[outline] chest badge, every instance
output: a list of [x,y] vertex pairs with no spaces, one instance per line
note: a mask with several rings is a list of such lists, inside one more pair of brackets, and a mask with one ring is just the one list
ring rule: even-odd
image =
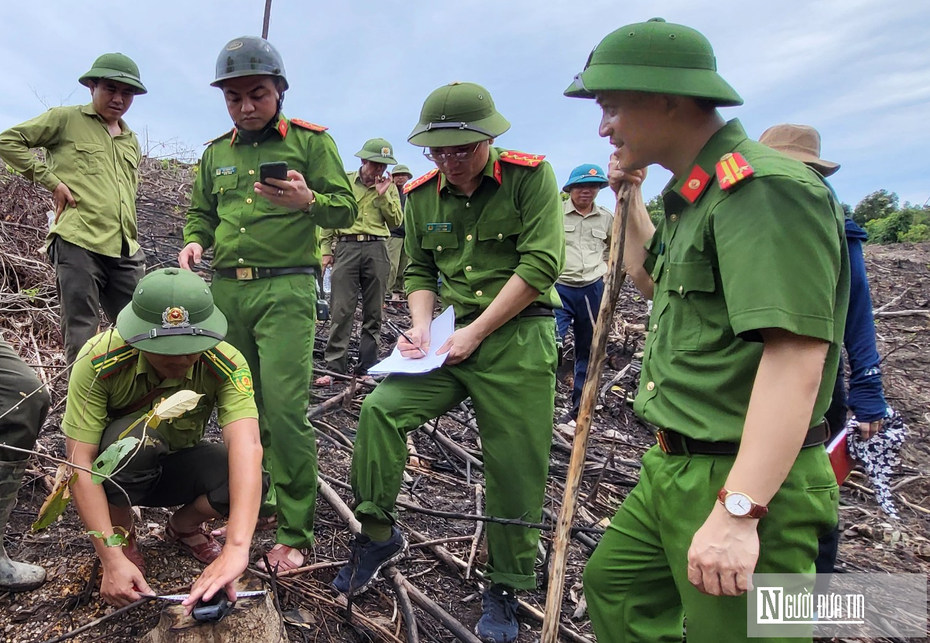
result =
[[452,232],[452,223],[436,223],[427,223],[426,230],[427,228],[427,232]]
[[236,166],[231,166],[229,167],[224,167],[216,168],[215,172],[215,176],[228,176],[236,174]]

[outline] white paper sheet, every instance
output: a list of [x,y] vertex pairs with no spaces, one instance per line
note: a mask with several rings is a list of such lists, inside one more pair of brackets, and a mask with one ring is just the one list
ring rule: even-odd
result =
[[432,321],[430,327],[430,347],[427,355],[421,358],[404,358],[396,346],[388,357],[368,369],[369,374],[422,374],[436,369],[442,366],[446,359],[447,353],[437,356],[436,351],[442,346],[455,330],[455,316],[453,307],[449,306],[446,310]]

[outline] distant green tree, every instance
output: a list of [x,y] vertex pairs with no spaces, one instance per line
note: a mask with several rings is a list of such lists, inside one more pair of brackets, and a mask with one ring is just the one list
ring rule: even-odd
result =
[[896,193],[882,189],[870,194],[860,201],[853,210],[852,218],[858,225],[863,226],[869,221],[885,218],[898,210],[899,198]]
[[904,242],[918,243],[919,242],[930,241],[930,225],[923,223],[919,223],[911,226],[908,231],[900,235],[899,236],[899,241]]
[[914,221],[914,210],[909,209],[896,211],[882,218],[867,220],[864,226],[871,242],[881,244],[897,243],[901,240],[901,236],[907,233]]
[[569,193],[562,191],[561,193],[560,191],[560,196],[561,200],[563,203],[569,200],[570,196]]
[[648,213],[654,225],[656,225],[665,217],[664,203],[661,195],[656,195],[645,204]]

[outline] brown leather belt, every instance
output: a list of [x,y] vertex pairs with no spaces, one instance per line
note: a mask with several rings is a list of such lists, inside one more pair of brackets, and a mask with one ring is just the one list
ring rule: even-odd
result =
[[317,268],[310,266],[299,266],[297,267],[275,268],[257,267],[221,268],[214,270],[214,273],[224,278],[240,280],[254,280],[287,275],[298,274],[318,275]]
[[[724,455],[731,456],[737,454],[740,444],[736,442],[714,442],[694,439],[668,429],[659,429],[655,435],[660,449],[665,453],[671,455]],[[828,429],[826,421],[808,430],[802,446],[804,448],[820,445],[826,442],[828,438]]]
[[338,241],[359,242],[369,242],[385,240],[389,237],[385,236],[381,236],[365,234],[355,234],[353,235],[342,235],[338,236]]

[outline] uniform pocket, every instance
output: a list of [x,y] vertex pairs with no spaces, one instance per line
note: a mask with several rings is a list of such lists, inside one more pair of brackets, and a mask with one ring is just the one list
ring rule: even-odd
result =
[[666,314],[671,316],[667,329],[673,350],[688,351],[709,351],[719,348],[728,328],[725,303],[716,296],[716,283],[713,268],[709,261],[694,261],[690,262],[665,262],[666,274],[662,276],[665,290],[668,291],[668,305]]
[[508,238],[517,236],[522,230],[522,223],[517,217],[507,217],[509,218],[494,219],[479,221],[477,225],[477,235],[479,241],[490,241],[495,240],[501,242]]
[[104,145],[95,143],[76,143],[74,145],[76,152],[75,164],[78,171],[84,174],[91,175],[98,174],[102,171],[105,158],[106,149]]
[[459,245],[458,237],[455,232],[435,231],[431,231],[423,234],[421,241],[421,248],[440,253],[448,249],[456,249]]
[[239,175],[233,174],[214,177],[213,184],[212,193],[218,195],[224,195],[225,193],[237,189],[238,183]]

